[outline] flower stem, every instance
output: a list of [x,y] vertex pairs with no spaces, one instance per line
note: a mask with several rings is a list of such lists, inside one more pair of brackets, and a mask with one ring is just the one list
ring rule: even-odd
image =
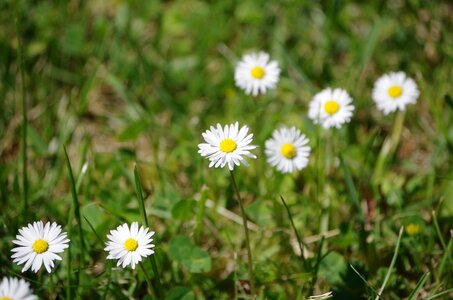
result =
[[247,248],[248,266],[249,279],[250,283],[251,290],[251,294],[254,295],[254,290],[253,269],[253,263],[251,250],[250,246],[250,242],[247,224],[247,219],[246,217],[242,199],[239,192],[235,179],[233,172],[233,171],[230,170],[231,179],[233,184],[234,189],[236,193],[238,201],[240,206],[242,218],[243,220],[243,224],[245,235]]
[[397,147],[401,136],[403,127],[404,119],[404,112],[398,111],[396,115],[391,133],[391,135],[385,139],[377,160],[374,170],[373,179],[373,183],[376,188],[381,182],[384,170],[385,164],[389,157],[393,154]]

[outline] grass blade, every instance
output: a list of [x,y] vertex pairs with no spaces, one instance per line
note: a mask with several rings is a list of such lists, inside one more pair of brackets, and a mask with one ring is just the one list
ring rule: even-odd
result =
[[343,170],[344,175],[348,192],[348,197],[356,211],[358,220],[362,224],[364,224],[365,219],[364,218],[363,211],[362,211],[359,198],[358,193],[354,185],[351,173],[350,172],[349,168],[345,162],[340,152],[339,154],[340,164]]
[[398,238],[395,249],[393,257],[388,271],[386,275],[383,283],[381,287],[377,296],[376,296],[375,300],[379,300],[386,286],[391,274],[393,268],[396,262],[397,257],[400,245],[401,239],[403,233],[404,227],[401,227],[399,233]]
[[428,279],[430,275],[429,271],[428,273],[427,271],[420,279],[417,284],[415,288],[411,293],[408,298],[408,300],[416,299],[416,298],[420,291],[421,290]]
[[[83,233],[82,225],[81,220],[79,203],[76,188],[76,184],[75,182],[71,165],[67,152],[66,147],[64,147],[64,151],[68,170],[70,178],[70,182],[72,198],[72,203],[71,210],[73,214],[70,213],[70,219],[68,219],[68,236],[69,238],[71,232],[71,235],[73,230],[69,231],[72,223],[72,217],[75,216],[77,223],[78,232],[80,243],[80,258],[78,270],[78,276],[77,283],[79,283],[84,262],[85,243]],[[68,272],[68,282],[70,279],[70,270]],[[72,262],[69,258],[68,260],[68,265]],[[70,289],[68,294],[69,298],[70,298]],[[68,290],[69,289],[69,282],[68,283]]]
[[[141,213],[142,220],[146,227],[149,227],[147,218],[142,189],[140,181],[140,177],[138,172],[137,165],[135,165],[134,168],[134,175],[136,192],[138,197],[140,213]],[[163,297],[164,293],[163,294],[163,289],[161,284],[159,274],[155,257],[155,252],[154,254],[150,256],[152,266],[154,274],[155,280],[157,283],[157,293],[158,297]],[[143,266],[142,268],[145,274],[145,276],[148,276]],[[150,288],[153,289],[152,285]],[[147,281],[149,281],[147,277]]]
[[352,269],[360,278],[375,294],[379,294],[378,293],[372,285],[353,267],[354,266],[350,264],[350,266]]
[[428,300],[435,299],[442,296],[446,295],[452,292],[453,292],[453,288],[446,290],[437,294],[431,296],[425,299]]
[[281,200],[283,203],[287,212],[290,222],[297,239],[300,251],[301,251],[301,258],[303,262],[304,267],[304,271],[307,271],[308,269],[308,265],[306,259],[304,255],[304,245],[302,240],[296,228],[290,211],[283,197],[281,196],[280,195]]

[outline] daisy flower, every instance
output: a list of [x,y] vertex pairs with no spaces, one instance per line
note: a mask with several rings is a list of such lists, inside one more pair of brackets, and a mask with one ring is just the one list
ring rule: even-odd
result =
[[32,292],[31,288],[29,283],[22,279],[14,278],[3,278],[0,284],[0,300],[33,300],[38,299]]
[[118,266],[122,265],[123,268],[130,264],[133,270],[142,259],[142,257],[146,257],[153,254],[155,252],[151,249],[156,246],[151,242],[153,241],[152,236],[156,233],[141,225],[139,229],[138,222],[133,222],[129,228],[128,224],[124,224],[117,227],[115,230],[111,230],[107,237],[110,240],[106,243],[107,247],[103,250],[110,252],[106,259],[118,259],[117,267]]
[[300,170],[306,167],[308,163],[308,159],[311,149],[308,145],[309,140],[299,130],[294,127],[290,128],[282,128],[273,132],[272,137],[265,142],[265,152],[268,158],[268,163],[275,167],[280,171],[284,173],[290,173],[294,171]]
[[399,109],[399,110],[404,111],[407,104],[415,104],[420,93],[414,80],[406,76],[405,72],[391,72],[380,77],[375,83],[372,93],[372,97],[378,108],[380,110],[386,115]]
[[280,69],[276,61],[269,61],[269,55],[263,51],[258,53],[253,53],[244,55],[241,61],[237,65],[235,71],[235,81],[237,86],[245,91],[246,94],[252,94],[256,96],[260,93],[264,94],[267,89],[274,89],[279,79]]
[[321,123],[324,128],[328,128],[333,127],[340,128],[342,124],[350,122],[355,107],[351,104],[353,100],[345,90],[337,88],[335,89],[327,88],[315,95],[309,105],[309,110],[308,114],[315,124]]
[[49,222],[44,225],[42,221],[39,221],[19,229],[19,233],[13,243],[18,246],[12,249],[14,253],[12,256],[14,262],[20,265],[25,263],[22,272],[24,272],[31,268],[36,274],[43,264],[49,274],[54,266],[54,260],[63,260],[57,253],[61,253],[69,246],[66,232],[62,232],[61,227],[54,222],[52,223]]
[[252,145],[248,145],[252,142],[253,134],[248,134],[249,127],[244,126],[239,129],[239,125],[237,121],[236,123],[224,126],[224,128],[218,123],[216,128],[211,125],[210,130],[206,130],[202,135],[206,143],[202,143],[198,145],[199,149],[198,153],[203,157],[207,157],[210,161],[209,167],[215,167],[215,168],[228,166],[229,170],[232,171],[235,165],[239,166],[241,162],[248,167],[248,164],[244,157],[255,158],[257,157],[250,152],[258,146]]

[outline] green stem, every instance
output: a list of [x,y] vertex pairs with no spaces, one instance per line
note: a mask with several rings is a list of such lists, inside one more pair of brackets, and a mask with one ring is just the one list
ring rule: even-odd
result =
[[253,297],[254,294],[254,286],[253,267],[252,252],[251,254],[250,242],[247,224],[247,220],[244,207],[243,202],[238,189],[233,172],[233,171],[230,170],[231,179],[233,184],[234,189],[236,193],[238,201],[240,206],[242,218],[243,220],[243,224],[245,235],[247,248],[248,266],[249,279],[251,288],[251,293]]
[[385,164],[388,158],[393,154],[397,147],[401,137],[404,121],[404,112],[398,111],[395,118],[392,130],[390,136],[386,138],[384,142],[380,152],[374,169],[373,180],[374,187],[377,187],[380,183],[381,179],[383,175]]

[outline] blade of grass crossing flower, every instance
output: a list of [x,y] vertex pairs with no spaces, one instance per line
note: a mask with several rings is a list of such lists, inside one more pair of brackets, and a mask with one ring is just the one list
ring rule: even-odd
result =
[[378,294],[375,299],[375,300],[379,300],[380,299],[385,288],[392,272],[392,270],[396,262],[400,245],[401,239],[404,229],[403,225],[400,229],[397,242],[396,245],[393,257],[387,273],[385,277],[384,281],[380,289]]
[[[67,167],[69,173],[72,198],[72,206],[73,212],[77,222],[78,233],[80,242],[80,259],[78,269],[78,274],[77,283],[81,282],[80,281],[82,270],[84,263],[85,244],[82,226],[81,218],[80,214],[80,210],[76,186],[70,161],[67,152],[66,147],[64,147],[64,151],[66,159]],[[72,217],[68,222],[68,230],[71,226],[72,222]],[[68,239],[70,237],[68,231]],[[81,288],[79,285],[79,289]]]
[[27,219],[28,211],[28,182],[27,165],[28,161],[27,152],[27,129],[28,125],[27,110],[27,102],[25,88],[25,77],[23,57],[23,41],[21,36],[22,32],[21,19],[21,2],[16,2],[16,24],[17,40],[18,44],[17,49],[18,62],[20,75],[21,84],[20,94],[22,105],[22,130],[21,134],[22,142],[21,156],[22,160],[22,182],[23,186],[22,195],[22,214],[23,222],[25,223]]
[[290,222],[297,239],[299,248],[301,253],[301,257],[304,267],[304,271],[308,271],[308,266],[304,253],[304,245],[302,240],[296,228],[290,211],[283,197],[281,196],[280,195],[281,200],[283,203],[287,212]]
[[429,271],[428,273],[427,271],[420,279],[417,284],[415,288],[411,293],[408,298],[408,300],[418,299],[417,298],[417,297],[420,291],[423,287],[428,279],[430,275]]
[[[139,207],[142,219],[145,226],[149,228],[148,223],[143,195],[142,189],[140,181],[140,178],[136,164],[134,167],[134,172],[135,186],[138,199],[139,203]],[[157,283],[157,295],[162,298],[164,294],[163,289],[161,284],[159,274],[155,257],[155,254],[150,256],[152,266],[155,279]],[[145,278],[148,275],[141,262],[140,265],[143,270],[145,274]],[[148,284],[150,285],[150,290],[154,290],[150,280],[148,280]]]

